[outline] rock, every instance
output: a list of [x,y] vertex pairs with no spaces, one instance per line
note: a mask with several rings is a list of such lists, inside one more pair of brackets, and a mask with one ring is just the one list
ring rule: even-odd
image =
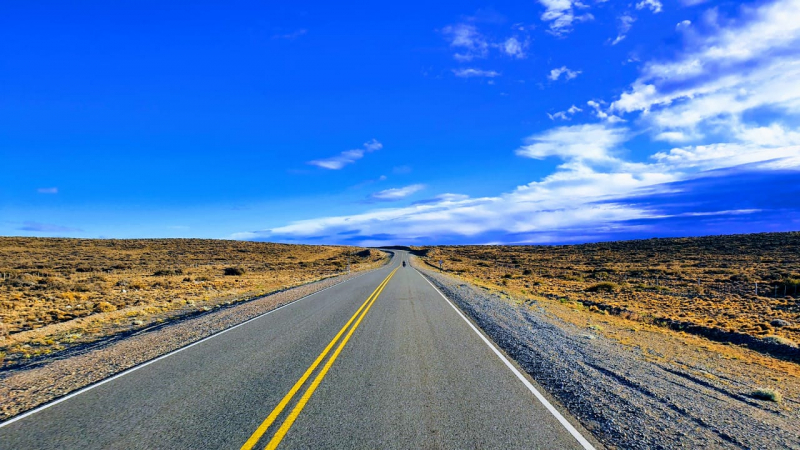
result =
[[784,327],[789,326],[792,324],[787,321],[780,319],[775,319],[770,322],[770,324],[774,327]]

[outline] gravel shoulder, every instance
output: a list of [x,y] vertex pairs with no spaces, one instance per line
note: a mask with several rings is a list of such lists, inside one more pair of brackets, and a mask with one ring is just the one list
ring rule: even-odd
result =
[[[611,448],[800,448],[800,386],[798,364],[773,360],[744,348],[716,343],[700,338],[586,311],[574,311],[563,305],[520,299],[472,285],[458,278],[429,270],[416,263],[417,268],[451,299],[509,355],[605,445]],[[754,390],[769,387],[777,390],[784,396],[780,403],[755,399]]]
[[0,422],[128,369],[185,346],[216,333],[329,287],[359,276],[365,272],[359,272],[326,279],[292,288],[225,308],[214,310],[189,318],[141,331],[129,336],[99,342],[81,350],[71,351],[63,355],[45,359],[35,364],[0,372]]

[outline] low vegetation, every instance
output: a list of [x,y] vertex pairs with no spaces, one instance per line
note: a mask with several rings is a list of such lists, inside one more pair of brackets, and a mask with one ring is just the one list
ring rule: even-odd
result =
[[551,299],[575,305],[580,310],[620,316],[633,321],[645,322],[728,342],[742,343],[760,351],[771,352],[796,351],[800,336],[800,259],[797,252],[800,247],[800,232],[672,239],[657,239],[564,246],[449,246],[414,248],[415,253],[431,267],[438,269],[441,259],[445,271],[457,274],[477,284],[533,299]]
[[37,356],[57,352],[75,344],[90,342],[101,337],[148,325],[188,313],[207,310],[281,289],[342,273],[350,262],[352,270],[360,270],[380,264],[386,256],[381,252],[367,249],[327,246],[311,246],[232,241],[175,239],[141,240],[97,240],[18,238],[1,237],[0,242],[0,350],[7,368]]
[[759,388],[752,393],[752,397],[757,399],[770,401],[778,403],[782,402],[782,397],[781,393],[773,389],[765,388]]

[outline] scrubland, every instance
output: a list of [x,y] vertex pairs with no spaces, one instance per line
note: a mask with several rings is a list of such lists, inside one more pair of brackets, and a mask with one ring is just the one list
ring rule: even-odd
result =
[[183,239],[99,240],[1,237],[0,242],[0,360],[5,368],[17,366],[42,356],[192,314],[226,306],[279,290],[340,274],[347,270],[348,260],[353,271],[379,266],[387,256],[381,252],[367,249],[329,246],[313,246],[231,241]]
[[474,283],[521,296],[557,301],[581,312],[616,316],[629,321],[646,323],[672,330],[696,334],[718,341],[740,344],[784,359],[797,360],[797,344],[800,340],[800,264],[800,232],[690,238],[638,240],[567,246],[445,246],[414,249],[425,263],[437,269],[442,259],[444,271],[456,274]]

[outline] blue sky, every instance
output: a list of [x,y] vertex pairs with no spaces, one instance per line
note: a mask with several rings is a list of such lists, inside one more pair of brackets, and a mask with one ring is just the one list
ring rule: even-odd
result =
[[362,3],[345,6],[330,3],[182,2],[4,2],[0,12],[0,235],[134,238],[139,237],[199,237],[361,245],[447,243],[564,243],[651,237],[798,230],[800,222],[800,0],[725,2],[693,0],[594,1],[534,0],[523,2]]

